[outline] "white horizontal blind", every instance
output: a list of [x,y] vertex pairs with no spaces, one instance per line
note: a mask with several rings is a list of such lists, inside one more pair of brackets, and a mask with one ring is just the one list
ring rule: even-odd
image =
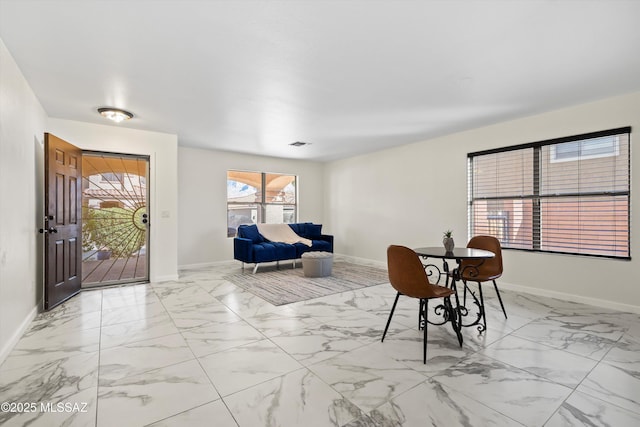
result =
[[491,235],[496,237],[500,240],[503,247],[528,249],[532,249],[533,236],[532,231],[532,199],[534,194],[533,179],[533,148],[525,148],[520,150],[506,151],[472,157],[470,170],[471,174],[470,180],[472,191],[471,215],[472,219],[472,235]]
[[471,235],[492,235],[499,238],[504,248],[623,258],[630,258],[630,127],[469,154],[469,219]]

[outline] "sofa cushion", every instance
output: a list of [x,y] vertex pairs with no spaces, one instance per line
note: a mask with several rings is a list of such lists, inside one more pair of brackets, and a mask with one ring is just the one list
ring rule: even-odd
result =
[[254,244],[253,247],[254,254],[253,258],[255,263],[266,262],[272,261],[276,259],[275,247],[271,244],[267,243],[261,243],[257,244]]
[[310,222],[305,223],[294,223],[289,225],[295,233],[302,237],[309,238],[316,238],[320,236],[321,232],[322,224],[314,224]]
[[306,226],[306,236],[313,239],[321,236],[321,232],[322,226],[323,225],[319,224],[308,223]]
[[332,252],[331,244],[329,242],[322,240],[313,240],[312,251],[317,251]]
[[276,242],[264,242],[253,245],[254,255],[254,262],[258,263],[263,262],[268,262],[280,260],[292,259],[296,258],[296,250],[294,246],[289,244]]
[[238,228],[238,233],[239,237],[243,237],[252,240],[253,243],[261,243],[265,241],[261,234],[259,232],[256,225],[254,224],[252,225],[240,225]]
[[296,252],[296,258],[300,258],[303,253],[311,251],[315,251],[332,252],[331,244],[329,242],[321,240],[312,240],[312,246],[310,247],[304,244],[300,243],[296,243],[294,244]]
[[296,258],[296,250],[294,246],[290,244],[278,242],[271,242],[275,247],[276,256],[278,260],[287,259],[292,259]]

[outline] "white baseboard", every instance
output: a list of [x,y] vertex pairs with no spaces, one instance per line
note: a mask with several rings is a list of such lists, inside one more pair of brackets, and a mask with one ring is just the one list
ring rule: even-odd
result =
[[203,268],[216,266],[229,265],[236,263],[240,266],[240,261],[234,260],[225,260],[223,261],[219,261],[203,263],[190,264],[184,265],[179,265],[177,270]]
[[567,301],[585,304],[597,307],[605,308],[620,311],[640,314],[640,306],[637,306],[599,299],[550,290],[529,287],[508,283],[498,280],[501,289],[503,288],[508,290],[525,293],[533,295],[549,297]]
[[0,365],[4,362],[10,353],[23,335],[26,331],[37,314],[40,305],[39,304],[33,307],[33,308],[21,323],[14,333],[4,345],[0,349]]
[[150,281],[156,283],[170,281],[174,281],[179,279],[179,275],[174,275],[158,276],[156,277],[151,279]]

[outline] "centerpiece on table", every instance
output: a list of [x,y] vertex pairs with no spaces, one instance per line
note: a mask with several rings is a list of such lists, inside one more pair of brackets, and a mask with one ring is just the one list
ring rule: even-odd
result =
[[446,230],[443,234],[443,243],[444,247],[447,252],[452,252],[455,246],[453,237],[452,236],[452,230]]

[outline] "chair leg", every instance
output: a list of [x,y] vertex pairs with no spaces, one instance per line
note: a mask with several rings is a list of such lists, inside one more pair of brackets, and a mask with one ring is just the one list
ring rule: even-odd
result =
[[428,300],[424,300],[425,310],[425,320],[423,330],[423,364],[426,364],[427,346],[427,326],[426,315],[428,308]]
[[390,323],[398,301],[401,292],[397,292],[388,320],[382,337],[381,342],[383,342],[389,327]]
[[419,302],[418,321],[418,330],[422,329],[424,326],[426,322],[424,322],[426,318],[425,313],[426,313],[425,304],[425,300],[420,298]]
[[480,305],[481,317],[483,321],[484,328],[483,332],[487,330],[486,321],[486,313],[485,306],[483,298],[482,285],[479,281],[478,283],[478,287],[480,299]]
[[422,307],[423,308],[422,315],[422,325],[425,329],[427,327],[428,319],[428,304],[429,300],[427,299],[423,299],[424,303]]
[[507,319],[507,315],[502,301],[500,293],[497,287],[496,281],[494,280],[493,279],[493,284],[497,295],[503,312],[505,319]]

